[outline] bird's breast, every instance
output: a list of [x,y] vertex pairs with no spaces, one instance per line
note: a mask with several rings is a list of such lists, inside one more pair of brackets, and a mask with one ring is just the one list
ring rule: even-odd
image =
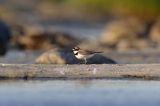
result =
[[77,54],[76,56],[75,54],[76,58],[80,59],[84,59],[86,56],[81,54]]

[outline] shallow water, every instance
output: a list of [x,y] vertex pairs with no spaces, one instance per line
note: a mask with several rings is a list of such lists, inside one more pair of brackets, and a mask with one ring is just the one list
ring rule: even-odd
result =
[[117,80],[51,80],[45,81],[41,80],[41,81],[36,80],[32,81],[24,81],[20,80],[22,81],[1,81],[0,84],[0,106],[144,106],[158,106],[160,103],[160,82],[158,81],[139,81]]

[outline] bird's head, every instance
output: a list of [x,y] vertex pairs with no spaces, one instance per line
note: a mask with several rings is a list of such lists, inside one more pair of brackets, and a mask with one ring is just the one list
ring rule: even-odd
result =
[[81,49],[77,46],[72,49],[74,51],[79,51]]

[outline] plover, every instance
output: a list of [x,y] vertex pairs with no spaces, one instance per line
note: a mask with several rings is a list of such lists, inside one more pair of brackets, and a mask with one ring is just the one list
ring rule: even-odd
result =
[[103,52],[98,52],[86,50],[84,50],[78,47],[74,47],[72,50],[76,58],[80,60],[84,60],[86,65],[87,61],[87,59],[92,57],[93,56],[98,53],[102,53]]

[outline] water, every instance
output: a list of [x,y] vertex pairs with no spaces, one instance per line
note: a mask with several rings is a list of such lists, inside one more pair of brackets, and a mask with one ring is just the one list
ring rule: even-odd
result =
[[159,106],[160,104],[160,82],[158,81],[139,81],[117,80],[59,80],[37,81],[39,80],[33,81],[24,81],[20,80],[22,81],[1,81],[0,84],[0,106],[144,106]]
[[72,34],[75,36],[79,37],[80,38],[96,39],[100,37],[104,29],[105,25],[101,24],[93,25],[79,25],[75,24],[71,25],[65,24],[53,24],[52,26],[48,26],[47,30],[48,29],[62,31],[71,33]]

